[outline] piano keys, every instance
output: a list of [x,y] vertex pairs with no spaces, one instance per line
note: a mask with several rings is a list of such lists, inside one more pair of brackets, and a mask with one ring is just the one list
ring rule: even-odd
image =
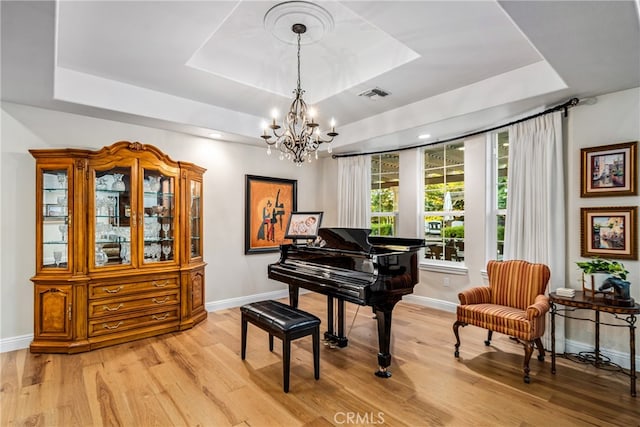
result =
[[[419,282],[418,251],[426,245],[423,239],[417,239],[369,236],[370,229],[348,228],[321,228],[314,243],[301,245],[295,244],[281,245],[281,256],[278,262],[268,266],[268,277],[289,284],[290,305],[297,307],[299,287],[326,295],[328,315],[325,339],[343,348],[349,343],[344,330],[344,301],[361,305],[371,306],[376,316],[378,331],[378,369],[375,374],[384,378],[392,376],[388,369],[391,361],[390,344],[392,311],[396,303],[405,295],[413,293],[413,287]],[[336,302],[338,318],[336,331],[334,327],[334,298]]]

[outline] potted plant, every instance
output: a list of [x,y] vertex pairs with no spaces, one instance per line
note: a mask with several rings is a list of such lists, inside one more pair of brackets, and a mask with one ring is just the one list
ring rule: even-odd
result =
[[621,280],[626,280],[626,275],[630,272],[625,269],[623,264],[616,261],[612,261],[604,259],[595,258],[589,261],[576,262],[577,266],[582,270],[584,274],[590,274],[601,273],[620,278]]
[[[602,285],[610,276],[625,281],[628,273],[623,264],[615,261],[597,258],[594,258],[588,261],[576,262],[577,266],[583,271],[583,290],[587,293],[595,294],[596,290],[599,290]],[[590,279],[586,277],[590,275]]]

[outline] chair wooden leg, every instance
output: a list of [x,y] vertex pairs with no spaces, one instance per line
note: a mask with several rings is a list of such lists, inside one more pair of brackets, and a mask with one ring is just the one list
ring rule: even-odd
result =
[[492,338],[493,331],[492,330],[488,330],[487,338],[488,339],[484,341],[484,343],[487,347],[488,346],[490,345]]
[[542,343],[541,338],[537,338],[535,341],[535,343],[539,353],[537,358],[538,358],[539,361],[544,361],[545,357],[545,352],[544,347]]
[[522,341],[525,350],[525,354],[523,367],[524,371],[524,382],[528,384],[530,383],[530,379],[529,375],[530,371],[529,364],[531,356],[533,352],[534,343],[530,341]]
[[453,326],[453,329],[456,340],[455,348],[454,357],[458,358],[459,356],[459,351],[460,341],[458,328],[463,325],[463,327],[467,325],[466,323],[460,321],[456,321]]

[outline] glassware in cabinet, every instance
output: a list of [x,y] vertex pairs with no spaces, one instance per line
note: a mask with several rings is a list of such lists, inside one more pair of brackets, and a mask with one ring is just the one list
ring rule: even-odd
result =
[[190,258],[202,257],[201,236],[202,229],[201,216],[201,203],[202,183],[191,179],[190,184],[189,222],[190,236]]
[[176,207],[175,194],[176,177],[159,170],[148,168],[143,168],[143,233],[144,249],[143,260],[144,264],[166,261],[175,262],[176,236]]
[[131,167],[115,167],[104,170],[95,170],[93,174],[93,187],[94,191],[93,206],[93,238],[95,244],[91,246],[93,250],[93,266],[98,267],[125,265],[131,265],[131,244],[132,240],[131,229],[131,207],[132,199],[131,176]]
[[42,269],[68,269],[70,256],[69,249],[69,226],[70,220],[69,197],[69,170],[65,168],[59,169],[42,169],[41,173],[42,191],[41,199],[42,211],[41,231],[42,235],[41,242]]

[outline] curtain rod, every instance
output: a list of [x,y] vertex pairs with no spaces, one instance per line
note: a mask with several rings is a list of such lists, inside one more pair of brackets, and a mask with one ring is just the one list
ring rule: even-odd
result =
[[547,109],[541,112],[501,125],[451,138],[420,144],[394,149],[376,151],[361,153],[332,154],[333,159],[375,154],[383,154],[401,151],[454,141],[478,135],[500,129],[538,117],[544,115],[559,111],[564,110],[564,116],[567,117],[569,108],[573,107],[579,104],[580,100],[577,98],[572,98],[562,104]]

